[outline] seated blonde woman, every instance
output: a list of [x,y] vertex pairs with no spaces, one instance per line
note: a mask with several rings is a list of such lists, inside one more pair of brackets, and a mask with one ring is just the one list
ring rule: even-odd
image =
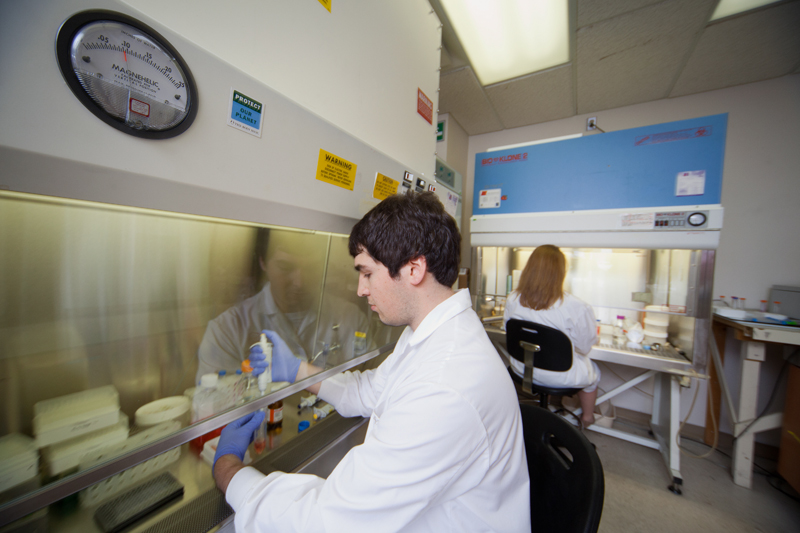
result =
[[[532,379],[533,383],[544,386],[562,388],[582,388],[578,395],[582,411],[581,420],[584,428],[594,423],[594,410],[600,373],[596,364],[588,358],[588,354],[597,340],[595,315],[591,306],[562,289],[566,275],[566,258],[558,247],[551,245],[543,245],[536,248],[530,257],[521,275],[519,286],[509,297],[505,305],[504,324],[511,319],[518,319],[537,323],[555,328],[563,332],[570,338],[573,348],[573,365],[567,372],[555,372],[534,368]],[[522,378],[525,366],[515,359],[510,359],[511,369]]]

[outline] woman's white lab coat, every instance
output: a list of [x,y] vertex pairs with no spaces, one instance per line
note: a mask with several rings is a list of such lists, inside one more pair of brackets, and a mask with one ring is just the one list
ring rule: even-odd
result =
[[[521,305],[519,292],[514,291],[507,300],[504,315],[504,323],[513,318],[537,323],[557,329],[567,334],[573,344],[573,364],[569,371],[563,372],[554,372],[534,368],[533,382],[538,385],[561,388],[587,388],[596,386],[600,378],[600,373],[596,364],[589,359],[588,355],[597,340],[597,328],[595,316],[591,306],[574,296],[565,292],[563,298],[547,310],[535,310]],[[509,361],[516,374],[524,376],[524,364],[512,358]]]

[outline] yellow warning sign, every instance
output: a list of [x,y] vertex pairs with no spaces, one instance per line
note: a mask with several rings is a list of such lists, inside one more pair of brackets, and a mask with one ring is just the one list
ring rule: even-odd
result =
[[329,12],[331,12],[331,8],[332,0],[319,0],[320,4],[324,6]]
[[400,182],[393,179],[380,173],[377,173],[375,183],[373,195],[376,199],[382,200],[397,193]]
[[324,150],[320,149],[316,179],[353,191],[354,187],[357,165],[341,158]]

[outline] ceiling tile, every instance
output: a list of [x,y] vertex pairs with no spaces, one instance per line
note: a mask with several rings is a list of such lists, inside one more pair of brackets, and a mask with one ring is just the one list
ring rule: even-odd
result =
[[717,0],[671,0],[662,2],[579,29],[577,40],[577,113],[582,114],[654,100],[666,97],[700,31],[704,26]]
[[792,2],[713,24],[707,27],[670,95],[679,96],[743,84],[781,76],[792,72],[800,61],[800,2]]
[[484,90],[506,129],[555,120],[575,115],[573,99],[572,64],[563,66],[488,87]]
[[591,24],[629,12],[660,2],[662,0],[578,0],[577,9],[577,24],[578,28]]
[[458,70],[442,73],[440,77],[439,113],[451,113],[469,135],[474,135],[502,130],[503,126],[484,93],[474,73],[469,66]]

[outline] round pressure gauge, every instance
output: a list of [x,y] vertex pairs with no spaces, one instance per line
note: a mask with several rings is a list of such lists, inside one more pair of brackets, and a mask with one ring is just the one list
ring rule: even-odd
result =
[[74,94],[97,117],[119,130],[134,136],[157,139],[173,137],[183,132],[190,126],[197,112],[197,91],[189,69],[177,51],[155,31],[139,21],[123,14],[100,10],[80,12],[66,20],[59,30],[56,41],[56,53],[61,72]]

